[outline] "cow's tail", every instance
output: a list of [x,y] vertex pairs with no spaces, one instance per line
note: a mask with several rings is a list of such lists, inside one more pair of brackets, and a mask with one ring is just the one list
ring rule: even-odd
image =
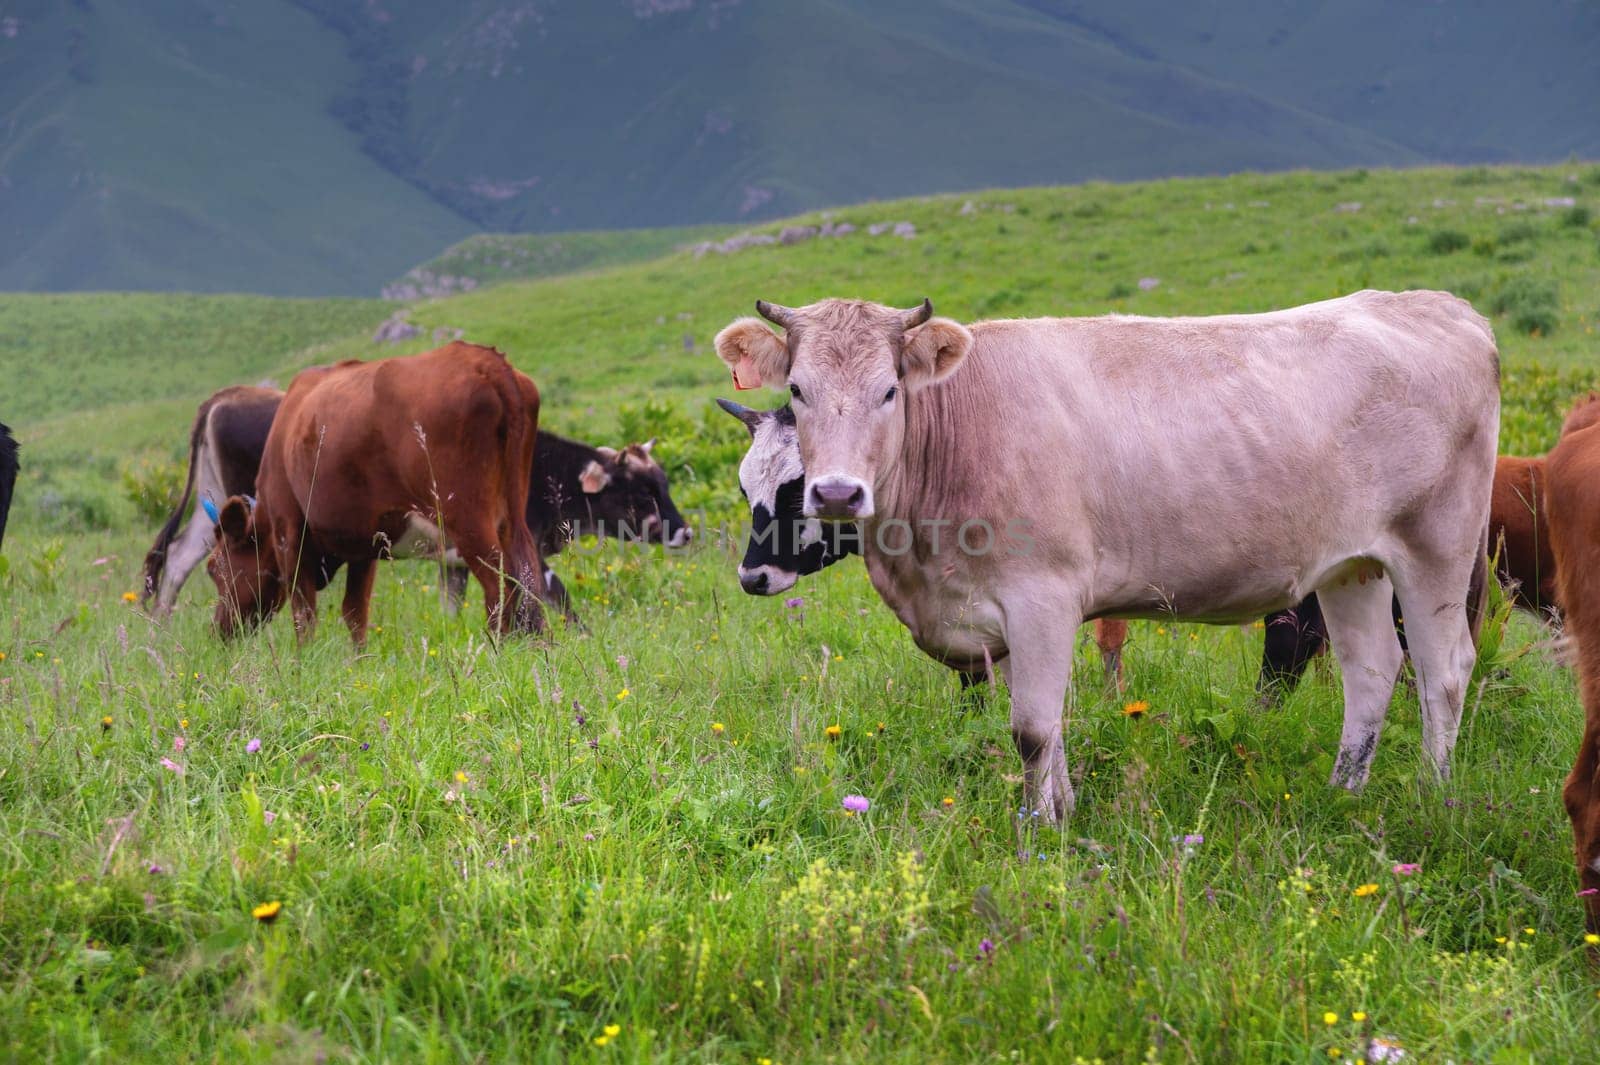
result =
[[505,455],[501,466],[504,479],[503,489],[510,529],[506,563],[510,584],[507,607],[517,628],[535,632],[543,627],[544,573],[536,543],[527,524],[527,507],[532,477],[531,470],[536,440],[539,399],[537,388],[529,380],[525,391],[522,379],[508,361],[503,361],[502,394],[506,431]]
[[0,545],[3,545],[5,531],[19,466],[18,457],[18,447],[8,427],[0,423]]
[[144,560],[141,604],[145,605],[158,586],[165,566],[167,551],[176,535],[192,498],[201,443],[214,402],[214,396],[203,402],[198,411],[191,431],[190,454],[187,475],[182,495],[159,532],[155,541]]
[[1469,580],[1466,603],[1469,628],[1475,651],[1479,647],[1481,630],[1488,610],[1489,586],[1489,567],[1488,556],[1490,540],[1490,523],[1486,520],[1480,534],[1479,546]]

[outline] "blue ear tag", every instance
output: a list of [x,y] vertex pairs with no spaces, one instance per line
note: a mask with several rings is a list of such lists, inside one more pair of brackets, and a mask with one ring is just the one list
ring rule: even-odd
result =
[[200,504],[203,510],[214,524],[218,523],[220,515],[218,510],[214,503],[208,498],[204,498],[200,500]]

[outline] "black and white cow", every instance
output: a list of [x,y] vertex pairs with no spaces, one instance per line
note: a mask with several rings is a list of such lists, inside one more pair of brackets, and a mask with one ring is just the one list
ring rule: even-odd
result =
[[[775,595],[792,588],[799,578],[815,573],[849,556],[861,554],[859,527],[853,522],[824,523],[803,514],[804,469],[801,462],[792,406],[786,405],[773,410],[758,410],[718,397],[717,405],[743,423],[753,438],[739,469],[740,489],[751,510],[751,529],[744,558],[738,571],[742,588],[751,595]],[[1127,637],[1126,622],[1104,619],[1095,621],[1095,634],[1108,680],[1121,686],[1122,649]],[[987,679],[983,672],[957,669],[964,690]]]

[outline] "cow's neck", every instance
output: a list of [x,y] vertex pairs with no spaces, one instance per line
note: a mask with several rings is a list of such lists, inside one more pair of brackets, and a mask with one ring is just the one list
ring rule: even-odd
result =
[[528,514],[528,524],[544,555],[554,554],[587,528],[589,509],[581,481],[582,470],[591,462],[599,460],[599,452],[591,446],[542,430],[538,432]]

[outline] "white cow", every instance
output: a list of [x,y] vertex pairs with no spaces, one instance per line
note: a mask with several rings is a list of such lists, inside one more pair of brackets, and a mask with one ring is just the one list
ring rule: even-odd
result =
[[832,299],[796,309],[756,303],[782,336],[755,318],[738,319],[719,333],[714,346],[742,386],[786,387],[792,396],[811,516],[861,522],[872,582],[924,651],[959,669],[999,661],[1012,693],[1012,733],[1025,766],[1025,800],[1043,819],[1059,820],[1074,808],[1062,737],[1074,632],[1089,617],[1174,618],[1219,623],[1244,622],[1318,593],[1344,680],[1346,713],[1333,782],[1355,790],[1364,784],[1402,659],[1389,601],[1399,595],[1418,679],[1425,750],[1440,777],[1447,775],[1472,664],[1499,419],[1498,357],[1491,327],[1468,304],[1444,292],[1364,293],[1267,314],[1167,319],[1124,317],[988,321],[967,326],[932,316],[931,303],[907,312],[861,301]]

